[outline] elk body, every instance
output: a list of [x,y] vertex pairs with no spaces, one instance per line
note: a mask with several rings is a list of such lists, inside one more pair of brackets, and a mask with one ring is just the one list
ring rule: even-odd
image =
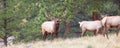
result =
[[102,24],[104,27],[104,32],[105,30],[104,35],[105,37],[105,33],[108,39],[110,38],[108,36],[109,30],[111,27],[115,27],[117,32],[116,33],[117,37],[119,32],[120,26],[120,16],[105,16],[102,20]]
[[51,21],[46,21],[41,25],[42,31],[42,33],[43,37],[41,37],[45,40],[47,35],[50,34],[51,34],[52,37],[55,33],[56,37],[58,36],[59,25],[60,23],[59,19],[55,19]]
[[85,21],[79,22],[80,26],[81,30],[82,28],[82,32],[81,36],[84,36],[87,30],[90,31],[95,31],[94,34],[95,35],[99,34],[97,33],[100,32],[101,28],[102,30],[102,25],[101,21],[95,20],[97,21]]

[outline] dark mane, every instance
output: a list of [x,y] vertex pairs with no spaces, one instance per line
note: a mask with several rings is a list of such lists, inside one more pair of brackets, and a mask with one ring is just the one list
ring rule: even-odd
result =
[[57,32],[58,31],[60,22],[59,19],[54,19],[55,24],[54,25],[55,32]]

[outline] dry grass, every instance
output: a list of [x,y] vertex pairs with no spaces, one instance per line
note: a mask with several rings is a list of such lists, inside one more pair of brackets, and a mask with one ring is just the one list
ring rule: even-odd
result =
[[29,43],[22,43],[11,45],[13,46],[3,47],[4,48],[120,48],[120,34],[118,37],[114,34],[110,35],[109,33],[109,39],[106,38],[101,35],[95,36],[89,36],[76,38],[68,39],[70,38],[66,39],[59,38],[52,40],[54,41],[47,40],[49,41],[37,41]]

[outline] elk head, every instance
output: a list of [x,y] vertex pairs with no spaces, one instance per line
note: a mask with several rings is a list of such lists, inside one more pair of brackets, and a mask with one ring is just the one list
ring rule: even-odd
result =
[[56,31],[59,29],[59,26],[62,18],[63,19],[66,17],[67,13],[65,12],[62,16],[58,18],[54,18],[51,16],[49,16],[46,12],[45,15],[46,19],[52,21],[54,21],[54,27]]
[[54,19],[55,25],[59,25],[60,21],[59,19]]

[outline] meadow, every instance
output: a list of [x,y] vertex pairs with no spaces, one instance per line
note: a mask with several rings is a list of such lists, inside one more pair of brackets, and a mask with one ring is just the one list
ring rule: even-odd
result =
[[18,43],[10,46],[4,47],[2,48],[120,48],[120,35],[118,36],[115,35],[117,34],[109,34],[109,39],[108,39],[102,35],[92,36],[79,37],[73,38],[62,38],[58,37],[60,38],[55,38],[54,40],[50,40],[42,41],[43,40],[28,42],[30,43]]

